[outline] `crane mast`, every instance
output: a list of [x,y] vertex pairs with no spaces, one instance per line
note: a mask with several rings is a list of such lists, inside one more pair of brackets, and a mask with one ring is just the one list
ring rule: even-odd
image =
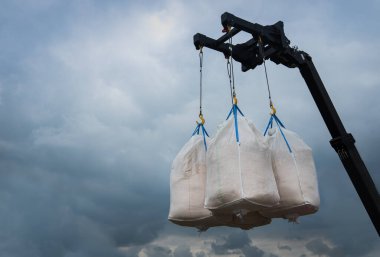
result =
[[[230,55],[236,61],[241,63],[242,71],[247,71],[255,68],[263,63],[263,60],[270,60],[277,64],[282,64],[290,68],[298,68],[307,85],[312,96],[332,137],[330,143],[337,153],[354,186],[379,236],[380,236],[380,197],[375,185],[355,145],[355,140],[351,133],[347,132],[334,106],[314,65],[311,57],[305,52],[290,46],[290,42],[285,35],[284,30],[283,22],[280,21],[272,25],[264,26],[244,20],[229,13],[225,12],[221,17],[221,21],[225,34],[216,40],[199,33],[195,34],[193,38],[196,49],[206,47],[223,53],[227,59]],[[252,35],[252,39],[244,43],[235,45],[225,42],[241,31],[247,32]]]

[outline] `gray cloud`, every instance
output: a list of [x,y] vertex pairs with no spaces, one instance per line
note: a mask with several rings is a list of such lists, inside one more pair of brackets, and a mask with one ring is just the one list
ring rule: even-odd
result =
[[[247,257],[251,256],[254,257],[262,257],[264,255],[264,251],[255,246],[249,245],[242,248],[242,250],[243,256]],[[273,256],[271,253],[270,256]]]
[[244,231],[235,231],[225,237],[223,243],[217,243],[215,242],[211,243],[211,253],[218,255],[239,254],[243,254],[240,256],[246,257],[250,256],[255,257],[261,257],[265,255],[276,257],[271,253],[267,253],[253,244],[247,233]]
[[147,257],[165,257],[172,256],[172,251],[168,248],[163,246],[153,245],[148,245],[144,250],[145,253]]
[[243,232],[238,230],[233,232],[227,236],[224,244],[223,245],[224,248],[231,249],[238,249],[245,246],[250,244],[251,242],[250,238],[249,238],[247,233]]
[[[146,152],[150,152],[151,144],[144,141],[156,136],[150,132],[154,128],[146,126],[145,137],[134,126],[138,123],[122,124],[120,114],[113,115],[114,111],[123,111],[125,117],[139,110],[127,105],[125,111],[118,101],[126,100],[119,91],[109,94],[105,93],[106,87],[95,87],[91,72],[75,71],[60,60],[56,52],[58,48],[63,50],[60,41],[46,42],[40,39],[38,48],[29,48],[16,45],[12,47],[26,48],[22,55],[13,60],[12,72],[0,76],[1,96],[0,114],[3,123],[8,125],[0,127],[0,160],[1,180],[0,198],[4,204],[0,209],[0,217],[7,221],[0,232],[0,236],[7,238],[0,247],[1,255],[16,256],[125,256],[117,247],[146,244],[156,238],[158,232],[166,222],[166,214],[168,207],[168,185],[156,169],[161,171],[167,169],[167,165],[158,151],[154,155],[150,154],[151,164],[141,161]],[[45,25],[44,13],[63,10],[43,6],[34,13],[26,13]],[[57,31],[65,31],[65,21],[59,20]],[[82,6],[72,7],[70,15],[74,15]],[[147,206],[156,213],[153,220],[152,213],[144,211]],[[112,103],[113,107],[102,105],[105,101]],[[21,35],[20,41],[25,42],[25,35]],[[30,35],[33,40],[39,41],[36,36]],[[1,33],[5,33],[6,25],[2,28]],[[49,33],[56,34],[48,28]],[[110,99],[95,99],[105,97]],[[141,138],[136,137],[137,132]]]
[[291,251],[292,249],[290,246],[286,245],[278,245],[278,249],[282,250],[286,250]]
[[[142,201],[147,195],[145,191],[133,186],[134,180],[130,181],[120,174],[102,174],[103,168],[98,170],[102,163],[94,164],[92,172],[72,177],[71,173],[75,173],[77,170],[69,167],[76,166],[80,167],[83,163],[95,159],[86,157],[85,153],[81,155],[83,159],[67,165],[62,164],[58,169],[47,164],[45,168],[40,164],[36,169],[39,155],[32,155],[37,162],[28,162],[24,165],[18,165],[11,163],[1,165],[1,170],[8,172],[7,179],[2,180],[1,196],[2,202],[7,204],[1,209],[1,217],[8,222],[3,227],[1,233],[9,238],[4,250],[14,256],[18,256],[19,245],[25,245],[25,250],[29,252],[32,245],[36,256],[63,256],[68,253],[75,254],[79,256],[98,256],[93,252],[99,252],[99,256],[104,256],[106,249],[110,250],[106,256],[122,256],[116,248],[117,246],[146,243],[157,237],[157,232],[165,222],[165,215],[153,220],[150,219],[151,214],[143,212],[140,206],[144,203],[159,211],[159,213],[164,213],[165,203],[146,199]],[[58,163],[54,154],[43,153],[51,157],[49,162]],[[152,186],[150,191],[159,195],[156,189]],[[118,177],[118,182],[113,180]]]
[[131,246],[133,247],[128,247],[128,249],[123,249],[121,250],[123,253],[125,257],[138,257],[140,252],[141,252],[142,248],[141,246]]
[[239,231],[234,231],[234,232],[228,235],[225,239],[223,243],[218,243],[214,242],[211,244],[211,248],[214,253],[219,255],[223,255],[227,254],[240,252],[240,249],[250,245],[251,241],[248,236],[247,233]]
[[193,256],[192,252],[191,252],[189,247],[184,245],[181,245],[177,247],[176,248],[173,253],[173,257],[193,257]]
[[196,252],[195,257],[207,257],[208,255],[203,251],[199,252]]
[[327,256],[333,257],[346,256],[356,256],[351,254],[353,253],[347,253],[338,247],[331,247],[326,244],[323,240],[319,239],[314,239],[306,244],[305,247],[314,254],[320,256],[324,255]]
[[330,255],[331,248],[320,239],[316,239],[309,242],[304,246],[314,254],[319,255]]

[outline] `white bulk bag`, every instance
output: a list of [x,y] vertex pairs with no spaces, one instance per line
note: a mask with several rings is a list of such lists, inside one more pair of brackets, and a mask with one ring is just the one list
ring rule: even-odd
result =
[[315,166],[312,154],[312,149],[295,133],[282,127],[281,129],[287,141],[292,152],[291,153],[278,127],[269,130],[268,139],[272,156],[272,164],[277,183],[278,190],[280,195],[280,205],[276,207],[260,212],[265,216],[272,218],[279,217],[285,218],[294,221],[300,216],[314,213],[318,210],[320,202]]
[[212,213],[207,209],[204,208],[206,176],[206,153],[203,136],[198,135],[194,135],[190,139],[182,148],[175,158],[172,164],[170,183],[170,209],[168,219],[174,223],[184,226],[196,227],[201,230],[205,230],[209,227],[220,225],[222,225],[220,220],[214,217]]
[[279,197],[271,165],[271,158],[267,142],[255,126],[244,117],[237,117],[238,129],[240,137],[240,146],[237,142],[235,135],[234,116],[223,123],[217,133],[208,146],[207,157],[207,177],[205,207],[216,213],[235,213],[241,210],[255,211],[278,204]]

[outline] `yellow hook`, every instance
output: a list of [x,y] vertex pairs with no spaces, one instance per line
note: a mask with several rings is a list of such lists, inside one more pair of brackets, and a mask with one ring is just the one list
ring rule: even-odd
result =
[[233,102],[236,106],[238,102],[238,100],[236,96],[235,95],[233,98]]
[[272,103],[270,105],[271,112],[270,113],[271,115],[275,115],[276,113],[276,109]]
[[197,124],[202,124],[202,126],[205,122],[205,120],[202,114],[199,114],[199,117],[201,121],[200,122],[196,121]]

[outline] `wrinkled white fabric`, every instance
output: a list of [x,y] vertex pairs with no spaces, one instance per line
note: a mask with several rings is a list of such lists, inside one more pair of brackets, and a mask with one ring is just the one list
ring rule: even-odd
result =
[[205,207],[216,213],[231,213],[252,211],[256,211],[276,205],[279,201],[279,197],[271,165],[271,157],[268,144],[260,133],[253,124],[244,117],[238,116],[238,129],[240,137],[240,145],[236,143],[234,121],[233,117],[223,123],[214,137],[210,142],[207,153],[207,177]]
[[275,176],[280,197],[280,203],[277,207],[265,210],[261,212],[264,216],[272,218],[280,217],[295,221],[298,216],[314,213],[318,210],[320,202],[316,172],[311,148],[295,133],[289,130],[281,128],[291,148],[292,152],[291,154],[281,133],[278,127],[270,129],[267,137],[270,147],[272,158],[272,165]]
[[223,218],[218,219],[213,216],[212,212],[205,208],[204,208],[206,177],[206,153],[204,145],[203,137],[199,135],[193,135],[190,139],[182,148],[175,158],[172,164],[170,183],[170,207],[168,219],[174,223],[185,226],[196,227],[203,230],[213,226],[222,225]]

